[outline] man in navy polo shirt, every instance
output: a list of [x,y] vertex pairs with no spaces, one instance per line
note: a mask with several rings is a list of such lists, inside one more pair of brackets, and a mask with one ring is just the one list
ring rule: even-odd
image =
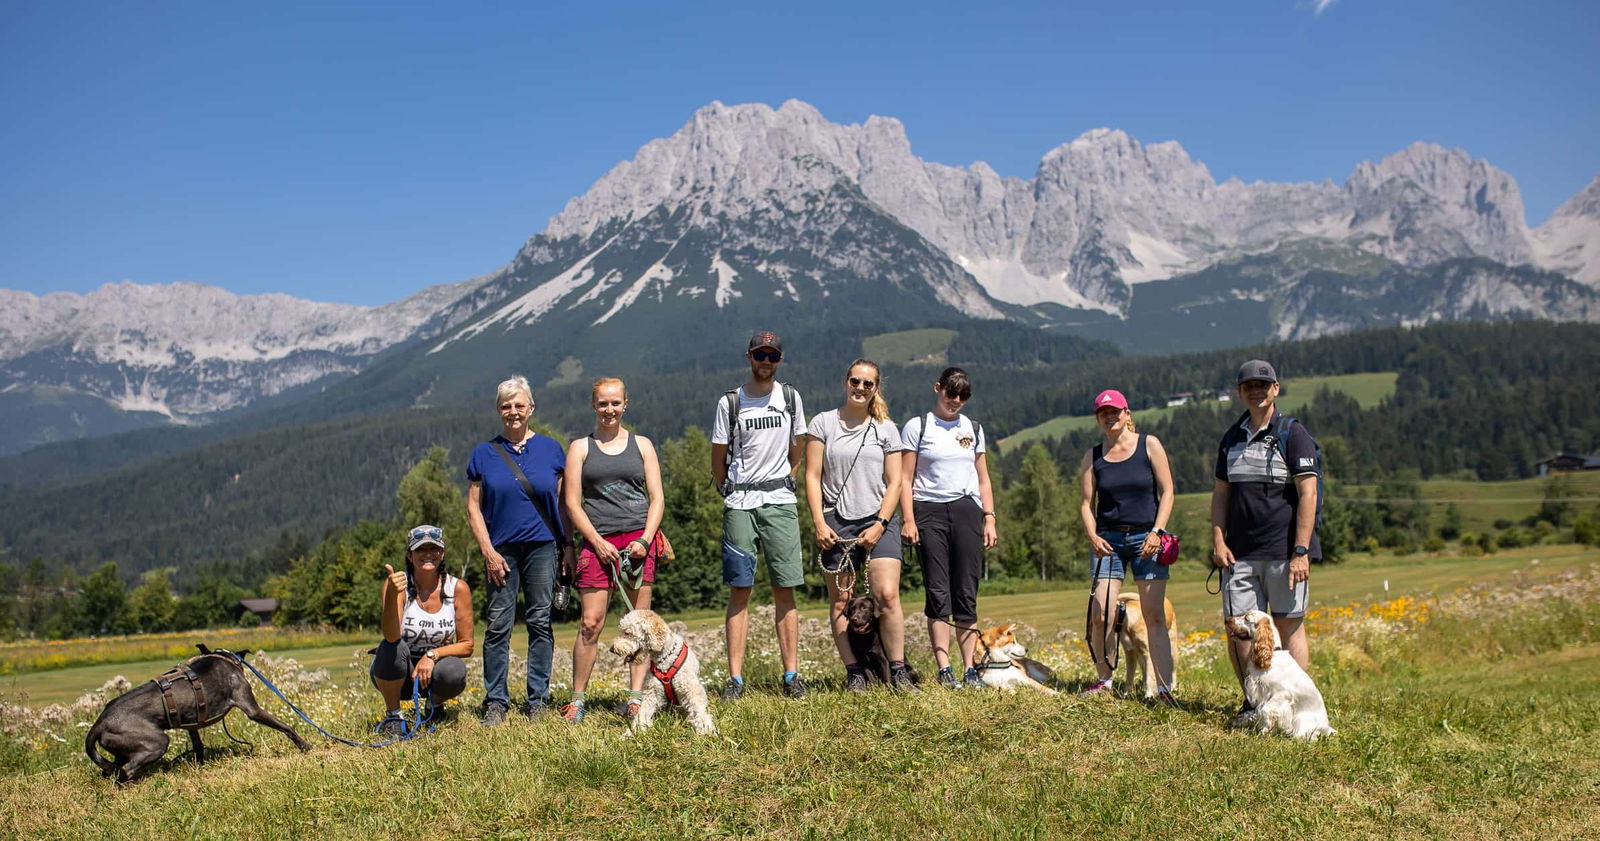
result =
[[[1211,512],[1215,564],[1222,569],[1224,613],[1235,618],[1255,608],[1270,613],[1288,652],[1304,668],[1308,668],[1308,645],[1303,623],[1308,597],[1309,560],[1322,557],[1316,534],[1318,461],[1315,441],[1298,421],[1292,423],[1283,450],[1276,439],[1281,415],[1274,406],[1281,387],[1272,364],[1254,359],[1239,367],[1236,390],[1248,413],[1224,434],[1217,454]],[[1250,642],[1229,639],[1229,655],[1242,689]],[[1231,726],[1244,727],[1254,723],[1256,713],[1248,696]]]

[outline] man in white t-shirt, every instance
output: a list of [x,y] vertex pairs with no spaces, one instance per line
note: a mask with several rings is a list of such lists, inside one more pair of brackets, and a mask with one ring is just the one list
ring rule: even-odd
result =
[[798,619],[792,590],[804,581],[793,472],[801,460],[807,426],[799,393],[790,386],[776,382],[775,371],[782,358],[781,339],[767,330],[751,337],[746,356],[752,373],[748,382],[719,398],[712,423],[712,474],[725,499],[722,548],[724,581],[731,588],[725,628],[730,674],[723,696],[726,701],[741,697],[745,686],[742,674],[748,629],[748,602],[754,585],[757,545],[767,561],[774,596],[776,632],[784,670],[783,683],[786,694],[799,699],[807,690],[798,672]]

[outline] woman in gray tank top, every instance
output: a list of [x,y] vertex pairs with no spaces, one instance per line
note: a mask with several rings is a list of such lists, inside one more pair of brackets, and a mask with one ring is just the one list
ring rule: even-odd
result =
[[[573,441],[567,452],[563,502],[571,524],[584,541],[577,558],[575,582],[580,594],[581,620],[573,651],[573,689],[571,701],[562,708],[562,717],[573,724],[581,721],[585,713],[587,684],[592,671],[613,588],[620,587],[634,609],[649,609],[657,559],[670,560],[670,549],[659,529],[665,509],[658,457],[652,441],[623,428],[621,421],[627,407],[625,384],[619,378],[601,378],[594,383],[591,402],[597,417],[592,435]],[[631,718],[639,704],[648,663],[641,657],[631,667],[626,714]]]

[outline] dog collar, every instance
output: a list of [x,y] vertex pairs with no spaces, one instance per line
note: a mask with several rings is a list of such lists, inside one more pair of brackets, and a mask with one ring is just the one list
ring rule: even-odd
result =
[[1009,669],[1015,666],[1015,662],[1011,660],[1003,661],[992,661],[981,664],[980,669],[985,671]]

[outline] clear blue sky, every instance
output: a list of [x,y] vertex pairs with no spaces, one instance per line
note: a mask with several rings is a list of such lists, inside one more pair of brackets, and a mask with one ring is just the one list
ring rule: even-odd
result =
[[316,299],[374,304],[497,268],[573,196],[652,138],[671,134],[705,103],[809,101],[835,122],[858,122],[875,113],[902,119],[918,156],[953,165],[985,160],[1003,174],[1028,177],[1044,152],[1095,126],[1120,127],[1145,142],[1178,140],[1219,178],[1341,181],[1358,161],[1381,157],[1419,139],[1464,148],[1515,176],[1535,225],[1600,171],[1600,3],[1378,0],[1261,0],[999,3],[574,3],[481,5],[470,3],[77,3],[10,0],[0,6],[0,288],[85,292],[107,282],[201,281],[242,293],[278,291]]

